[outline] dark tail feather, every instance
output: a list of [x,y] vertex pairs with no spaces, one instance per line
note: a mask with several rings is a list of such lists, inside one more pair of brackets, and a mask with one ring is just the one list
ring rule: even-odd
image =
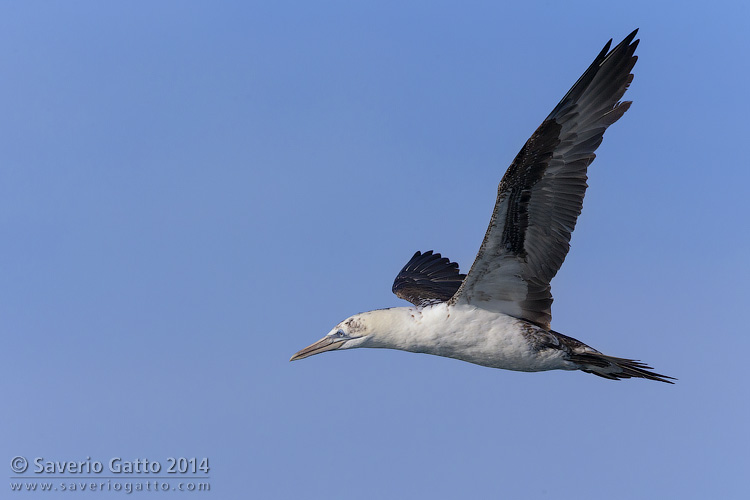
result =
[[581,370],[601,377],[613,380],[617,380],[629,378],[641,378],[673,384],[670,380],[677,380],[675,378],[653,372],[651,367],[636,360],[608,356],[600,353],[577,353],[570,356],[570,360],[575,362],[581,365]]

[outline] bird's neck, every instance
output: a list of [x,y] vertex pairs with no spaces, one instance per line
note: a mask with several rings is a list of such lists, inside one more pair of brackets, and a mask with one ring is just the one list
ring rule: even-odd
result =
[[366,346],[377,348],[388,348],[413,352],[439,354],[434,352],[444,338],[432,320],[436,316],[447,316],[447,307],[444,303],[425,308],[400,307],[368,312],[372,316],[367,320],[373,327],[373,333]]

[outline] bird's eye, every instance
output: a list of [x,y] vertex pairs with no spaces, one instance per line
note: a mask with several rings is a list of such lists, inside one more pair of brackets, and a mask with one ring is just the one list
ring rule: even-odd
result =
[[341,329],[339,329],[336,333],[335,335],[338,337],[344,337],[345,335],[344,331]]

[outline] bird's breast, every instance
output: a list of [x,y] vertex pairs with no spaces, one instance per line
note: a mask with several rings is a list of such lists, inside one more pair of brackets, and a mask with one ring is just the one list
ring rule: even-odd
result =
[[552,349],[540,349],[534,340],[535,330],[541,330],[536,326],[505,314],[488,311],[471,306],[450,306],[440,304],[435,306],[423,309],[421,315],[415,318],[411,326],[408,345],[400,347],[405,350],[453,358],[485,366],[520,371],[537,371],[564,368],[563,352]]

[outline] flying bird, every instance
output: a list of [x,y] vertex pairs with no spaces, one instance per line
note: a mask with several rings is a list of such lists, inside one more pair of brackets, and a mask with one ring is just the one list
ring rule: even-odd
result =
[[587,184],[587,170],[607,128],[618,120],[630,107],[631,101],[620,101],[633,78],[631,71],[637,59],[634,53],[638,44],[636,29],[610,52],[611,39],[593,62],[522,147],[499,183],[497,199],[484,239],[468,275],[461,274],[457,264],[433,251],[416,252],[396,277],[392,290],[399,297],[413,303],[412,307],[395,307],[356,314],[336,325],[324,338],[294,354],[290,361],[329,351],[363,347],[396,349],[453,358],[484,366],[518,371],[579,370],[608,379],[642,378],[669,383],[675,378],[656,373],[641,361],[606,355],[576,339],[551,330],[551,280],[559,270],[569,250],[569,242],[582,206]]

